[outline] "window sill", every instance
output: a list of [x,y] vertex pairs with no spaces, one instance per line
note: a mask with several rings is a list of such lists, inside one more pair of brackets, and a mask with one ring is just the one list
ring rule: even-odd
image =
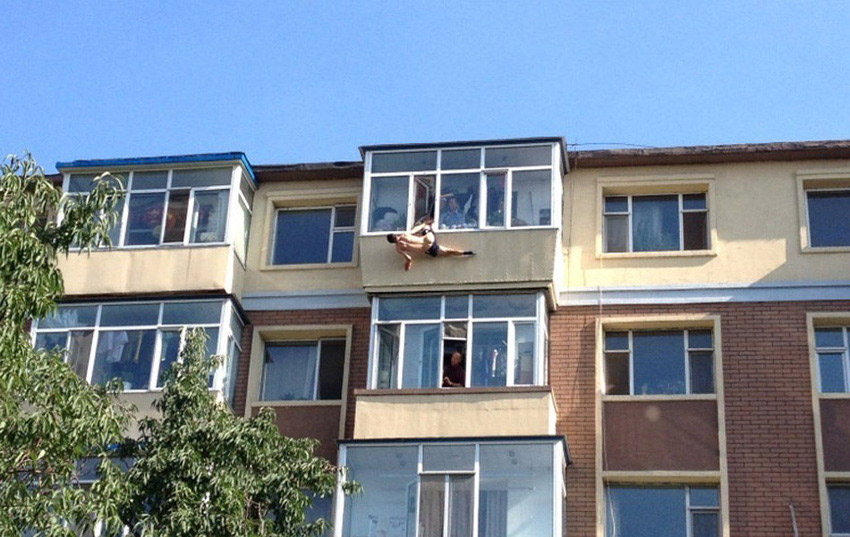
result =
[[[475,228],[471,229],[441,229],[435,228],[434,231],[436,234],[451,233],[465,233],[488,232],[511,232],[529,230],[559,230],[558,226],[529,226],[502,228],[502,227]],[[378,232],[374,231],[370,232],[362,233],[360,237],[384,237],[390,233],[398,234],[407,232],[404,230],[399,230],[395,231],[384,231]]]
[[803,247],[801,251],[802,254],[809,254],[850,253],[850,246],[836,246],[834,247]]
[[549,393],[552,391],[550,386],[506,386],[506,387],[440,388],[418,388],[396,389],[356,389],[354,393],[356,397],[367,396],[388,396],[411,395],[419,396],[426,395],[446,395],[457,394],[461,395],[480,394],[521,393]]
[[277,401],[255,401],[251,403],[251,406],[255,408],[270,407],[287,407],[320,406],[342,406],[342,400],[279,400]]
[[264,264],[260,267],[260,271],[267,272],[300,270],[324,270],[345,269],[356,268],[358,263],[351,261],[353,262],[339,263],[312,263],[298,264],[276,265]]
[[658,258],[700,257],[713,257],[717,256],[716,250],[690,250],[680,251],[639,252],[628,252],[600,253],[596,255],[597,259],[635,259]]
[[[129,251],[162,250],[187,249],[206,248],[212,248],[226,246],[233,246],[226,242],[216,242],[214,243],[182,244],[143,245],[131,246],[114,246],[107,248],[91,248],[91,253],[102,252]],[[89,250],[77,247],[68,249],[70,253],[83,253]]]
[[650,395],[602,395],[602,402],[646,402],[657,401],[661,402],[670,401],[710,401],[717,400],[717,394],[654,394]]
[[829,392],[827,393],[818,393],[819,399],[850,399],[850,392]]

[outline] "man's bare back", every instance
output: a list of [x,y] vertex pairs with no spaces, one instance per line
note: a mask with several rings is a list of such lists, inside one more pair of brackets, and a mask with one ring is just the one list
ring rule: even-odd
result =
[[395,244],[396,251],[405,259],[404,271],[409,271],[413,263],[411,253],[420,253],[434,257],[443,256],[455,256],[474,255],[473,251],[465,251],[453,248],[441,246],[438,243],[432,226],[433,220],[427,219],[407,232],[387,235],[388,242]]

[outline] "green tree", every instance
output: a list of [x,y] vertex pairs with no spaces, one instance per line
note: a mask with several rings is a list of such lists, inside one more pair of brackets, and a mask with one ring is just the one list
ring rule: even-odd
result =
[[[337,484],[339,472],[331,463],[314,455],[316,440],[287,438],[278,431],[271,409],[263,409],[257,417],[248,419],[236,416],[209,392],[207,381],[209,374],[220,363],[221,357],[205,357],[205,334],[199,329],[190,331],[178,362],[167,372],[162,396],[154,404],[161,416],[140,421],[140,437],[126,446],[123,455],[135,458],[135,463],[124,476],[112,475],[118,486],[125,485],[125,503],[121,513],[125,524],[138,534],[175,537],[222,536],[303,536],[321,534],[327,522],[305,523],[305,510],[310,505],[312,495],[332,495]],[[357,485],[345,484],[346,493],[355,490]]]
[[[113,176],[100,176],[89,196],[67,197],[47,178],[29,154],[22,157],[9,156],[3,161],[0,182],[0,535],[16,535],[23,529],[31,529],[43,535],[71,535],[68,521],[84,530],[96,518],[108,519],[117,515],[117,504],[105,487],[85,488],[75,486],[78,475],[77,461],[85,457],[101,459],[105,473],[109,473],[109,446],[121,441],[130,410],[118,403],[114,391],[85,383],[63,362],[64,352],[33,350],[28,329],[32,319],[45,317],[55,309],[55,302],[63,293],[63,281],[57,265],[57,256],[68,253],[73,244],[86,249],[109,241],[108,232],[116,220],[114,208],[123,195]],[[59,224],[53,216],[61,213],[63,217]]]

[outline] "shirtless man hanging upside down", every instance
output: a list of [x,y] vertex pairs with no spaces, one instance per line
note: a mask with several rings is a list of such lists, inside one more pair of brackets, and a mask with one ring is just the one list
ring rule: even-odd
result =
[[419,252],[433,257],[446,256],[467,256],[476,255],[471,251],[465,251],[438,245],[435,233],[432,227],[433,219],[428,218],[406,233],[391,233],[387,235],[387,241],[395,245],[397,252],[405,258],[404,270],[409,271],[413,263],[411,252]]

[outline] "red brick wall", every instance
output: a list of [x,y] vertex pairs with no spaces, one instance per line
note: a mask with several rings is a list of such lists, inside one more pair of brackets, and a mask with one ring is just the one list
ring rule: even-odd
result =
[[351,438],[354,427],[354,389],[366,388],[367,367],[371,314],[369,308],[354,308],[350,309],[279,311],[251,311],[247,313],[249,324],[245,327],[242,340],[242,353],[239,361],[234,404],[234,412],[239,415],[244,415],[252,340],[254,326],[307,325],[352,325],[351,357],[349,367],[348,390],[348,403],[345,432],[346,438]]
[[[567,533],[571,536],[595,536],[595,323],[597,316],[689,313],[720,314],[721,320],[730,496],[731,535],[757,536],[793,535],[788,504],[794,504],[800,535],[820,535],[820,518],[806,320],[807,311],[850,311],[850,301],[700,304],[657,306],[560,307],[550,318],[550,376],[559,412],[556,430],[567,436],[573,463],[567,473]],[[370,315],[368,308],[279,312],[248,312],[252,325],[352,324],[354,328],[349,378],[346,437],[353,435],[354,389],[366,386]],[[237,384],[236,411],[243,412],[252,334],[250,325],[245,331]]]
[[720,314],[721,323],[728,456],[731,535],[762,536],[793,535],[789,504],[794,505],[800,535],[820,535],[820,517],[806,319],[807,311],[850,311],[850,301],[812,302],[697,304],[667,306],[560,307],[550,320],[550,377],[559,411],[557,426],[559,432],[567,435],[574,464],[568,469],[568,513],[567,532],[571,537],[595,535],[595,493],[594,472],[595,458],[594,407],[595,319],[599,316],[688,313]]

